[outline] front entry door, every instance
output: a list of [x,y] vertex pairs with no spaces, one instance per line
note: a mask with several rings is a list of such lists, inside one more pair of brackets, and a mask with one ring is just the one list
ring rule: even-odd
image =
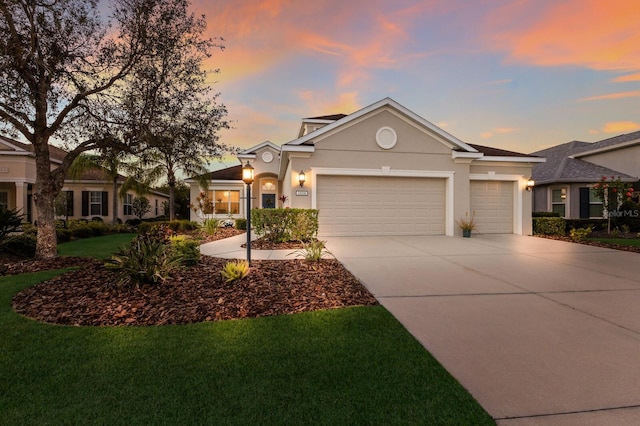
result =
[[262,194],[262,208],[275,208],[276,204],[276,195],[274,194]]

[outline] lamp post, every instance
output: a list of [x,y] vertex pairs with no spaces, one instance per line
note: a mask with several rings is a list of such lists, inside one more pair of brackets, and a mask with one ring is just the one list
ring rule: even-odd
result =
[[243,166],[242,171],[242,179],[246,186],[246,204],[247,226],[247,261],[251,267],[251,186],[254,180],[254,168],[249,164],[248,160],[247,163]]

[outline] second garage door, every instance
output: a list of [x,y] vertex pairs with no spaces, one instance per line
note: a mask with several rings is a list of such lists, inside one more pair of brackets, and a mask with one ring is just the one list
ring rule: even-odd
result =
[[507,181],[471,181],[471,208],[476,214],[477,231],[480,233],[513,233],[513,215],[514,183]]
[[317,207],[319,211],[319,236],[405,235],[441,235],[445,233],[445,179],[423,178],[349,176],[325,176],[319,175],[317,181]]

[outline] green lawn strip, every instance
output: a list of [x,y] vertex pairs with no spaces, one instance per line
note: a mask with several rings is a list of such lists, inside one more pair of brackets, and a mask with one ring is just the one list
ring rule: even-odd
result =
[[0,390],[1,424],[21,425],[92,424],[108,425],[169,424],[493,424],[492,419],[477,403],[411,335],[382,307],[359,307],[264,318],[163,327],[75,327],[44,324],[23,317],[10,310],[11,296],[21,289],[53,276],[55,271],[0,278]]
[[130,233],[114,234],[77,240],[59,244],[58,247],[58,254],[65,256],[69,256],[92,257],[100,259],[106,259],[116,252],[120,246],[129,244],[136,234]]
[[628,246],[640,246],[640,238],[588,238],[588,241],[593,241],[606,243],[610,244],[614,244]]

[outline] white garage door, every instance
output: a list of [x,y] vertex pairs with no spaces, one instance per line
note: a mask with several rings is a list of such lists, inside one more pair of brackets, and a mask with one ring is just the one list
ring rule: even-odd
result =
[[332,236],[404,235],[441,235],[445,233],[445,180],[432,178],[371,177],[359,176],[321,176],[317,180],[317,207],[319,211],[319,236]]
[[513,215],[514,183],[506,181],[471,181],[471,209],[476,213],[477,231],[481,233],[513,233]]

